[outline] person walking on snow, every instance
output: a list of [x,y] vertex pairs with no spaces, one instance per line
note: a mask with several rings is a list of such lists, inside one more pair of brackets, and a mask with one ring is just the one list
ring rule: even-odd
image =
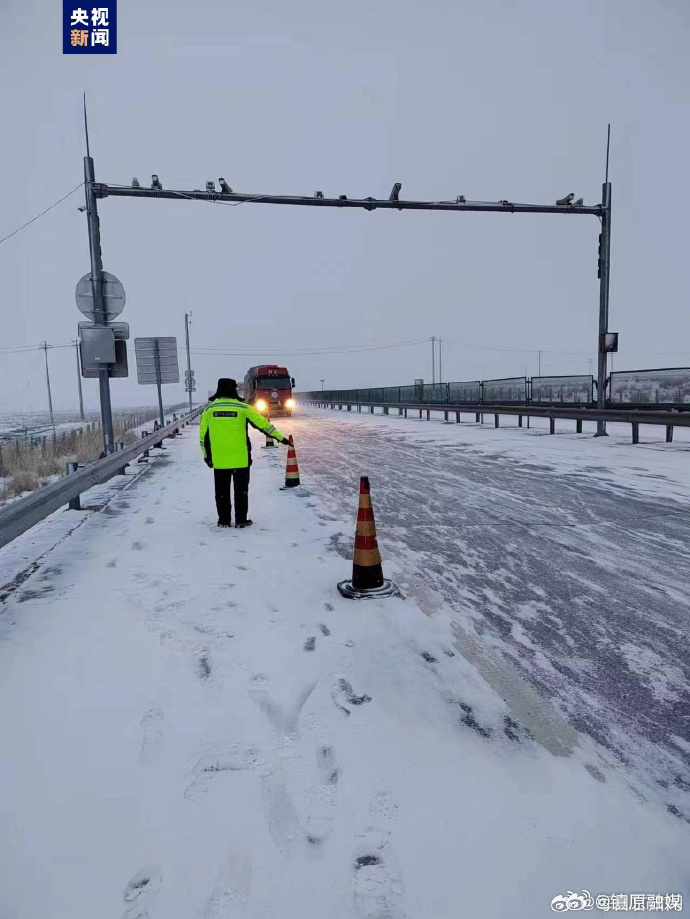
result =
[[270,421],[239,397],[236,381],[232,379],[220,378],[216,393],[209,399],[210,403],[202,415],[200,425],[200,444],[203,457],[207,465],[214,470],[215,496],[219,527],[232,527],[230,486],[234,483],[235,515],[236,527],[241,528],[252,525],[253,521],[247,518],[251,455],[251,445],[248,432],[248,424],[286,445],[291,443],[273,425]]

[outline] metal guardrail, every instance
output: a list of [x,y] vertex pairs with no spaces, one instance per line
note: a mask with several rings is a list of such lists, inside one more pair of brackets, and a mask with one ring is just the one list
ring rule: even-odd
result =
[[[412,403],[416,405],[439,404],[452,406],[458,404],[513,405],[558,405],[566,403],[574,407],[593,408],[597,406],[595,391],[597,383],[591,375],[560,375],[556,376],[519,377],[478,381],[452,382],[431,384],[420,382],[414,385],[301,392],[293,394],[296,400],[336,402]],[[612,371],[608,380],[605,407],[615,409],[619,407],[659,410],[670,408],[690,410],[690,368],[659,368],[650,370]]]
[[632,427],[632,444],[639,443],[639,424],[662,425],[666,428],[666,442],[672,442],[674,426],[690,427],[690,413],[671,408],[657,411],[630,409],[626,410],[525,405],[501,405],[480,403],[472,404],[428,404],[378,401],[369,402],[326,399],[310,399],[300,398],[300,404],[336,409],[345,406],[349,411],[354,405],[360,412],[363,407],[368,407],[371,413],[378,407],[383,409],[384,414],[389,414],[390,408],[398,408],[398,414],[407,417],[408,411],[419,411],[419,418],[424,411],[429,421],[431,412],[443,412],[446,420],[450,414],[455,414],[456,422],[460,422],[462,413],[474,414],[476,423],[486,415],[494,415],[494,427],[499,427],[499,415],[518,416],[520,427],[524,416],[550,419],[550,433],[555,434],[555,423],[556,419],[575,420],[577,433],[582,433],[582,421],[602,421],[616,423],[629,423]]
[[15,501],[0,511],[0,549],[54,512],[67,505],[81,494],[96,485],[104,483],[121,471],[125,466],[166,437],[175,436],[179,429],[200,415],[205,405],[183,416],[134,443],[101,459],[91,463],[51,484]]

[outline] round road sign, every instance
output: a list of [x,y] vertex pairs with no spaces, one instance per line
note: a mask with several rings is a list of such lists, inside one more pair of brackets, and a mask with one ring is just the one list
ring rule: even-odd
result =
[[[103,280],[104,297],[107,316],[107,320],[111,321],[121,314],[124,308],[126,298],[124,289],[120,281],[113,274],[103,271]],[[75,295],[77,305],[80,311],[92,321],[95,321],[91,273],[82,276],[77,285]]]

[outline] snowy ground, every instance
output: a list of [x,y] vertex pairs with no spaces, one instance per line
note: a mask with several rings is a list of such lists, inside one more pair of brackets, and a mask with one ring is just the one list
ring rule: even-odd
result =
[[[561,433],[550,437],[547,422],[533,419],[531,430],[516,428],[516,419],[502,418],[498,431],[490,424],[444,424],[440,414],[433,421],[314,410],[311,417],[320,419],[318,445],[308,438],[301,451],[302,462],[335,517],[341,517],[352,503],[352,468],[370,473],[383,545],[391,564],[428,614],[449,613],[466,646],[477,650],[477,663],[490,676],[498,665],[500,693],[508,662],[562,712],[573,726],[596,739],[615,761],[628,764],[630,779],[690,821],[690,657],[687,650],[690,627],[690,444],[687,431],[676,429],[674,445],[663,443],[663,428],[644,427],[640,435],[649,442],[632,446],[629,425],[609,425],[609,438],[573,434],[574,422],[556,422]],[[349,551],[349,528],[345,528],[337,543],[345,556]]]
[[[210,473],[201,462],[193,427],[130,483],[114,479],[105,510],[80,515],[81,525],[66,536],[66,511],[0,553],[0,571],[6,572],[65,536],[30,575],[7,591],[0,609],[0,709],[4,754],[0,763],[0,915],[20,919],[446,919],[550,916],[553,897],[585,889],[596,895],[690,893],[686,869],[690,827],[667,807],[687,812],[682,785],[659,786],[657,776],[688,767],[687,666],[680,635],[687,634],[688,582],[677,574],[687,557],[687,447],[654,450],[537,433],[314,412],[278,423],[297,443],[304,487],[280,492],[286,451],[254,449],[250,512],[257,525],[246,531],[217,531]],[[370,474],[386,573],[403,583],[408,598],[355,603],[340,598],[334,584],[349,574],[358,475]]]

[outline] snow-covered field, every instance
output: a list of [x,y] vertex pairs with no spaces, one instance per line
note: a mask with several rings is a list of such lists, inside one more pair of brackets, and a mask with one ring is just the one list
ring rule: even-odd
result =
[[[552,898],[585,889],[594,896],[690,893],[687,870],[690,739],[688,732],[688,446],[648,446],[565,435],[313,411],[278,424],[296,440],[304,486],[281,492],[285,450],[262,450],[256,435],[249,510],[256,526],[243,531],[216,529],[211,475],[201,461],[193,427],[123,489],[122,478],[100,492],[101,513],[59,513],[0,553],[0,582],[17,578],[0,606],[0,718],[4,733],[0,770],[0,915],[20,919],[360,919],[519,919],[551,915]],[[386,572],[402,585],[407,598],[357,602],[341,599],[334,586],[349,573],[359,474],[369,474]]]

